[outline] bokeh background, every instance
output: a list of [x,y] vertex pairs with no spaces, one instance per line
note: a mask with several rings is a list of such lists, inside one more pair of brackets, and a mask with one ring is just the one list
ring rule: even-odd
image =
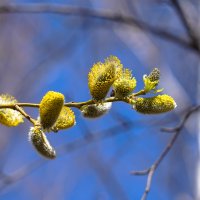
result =
[[[134,111],[131,106],[124,103],[114,103],[110,113],[96,120],[84,119],[78,110],[74,108],[77,124],[72,129],[61,131],[57,134],[53,133],[46,135],[57,150],[57,159],[49,161],[37,154],[28,140],[28,133],[31,124],[27,121],[23,124],[15,128],[0,126],[0,199],[5,200],[19,199],[58,200],[136,200],[141,198],[146,184],[146,176],[130,176],[130,170],[142,170],[147,168],[156,160],[173,135],[159,131],[164,127],[173,127],[178,124],[190,107],[200,103],[200,88],[199,43],[198,0],[101,0],[56,0],[41,1],[21,0],[0,0],[0,93],[7,93],[16,97],[19,102],[28,102],[39,103],[42,97],[47,91],[52,90],[63,93],[68,101],[84,101],[91,98],[87,83],[87,76],[90,69],[95,62],[102,61],[111,54],[119,57],[124,66],[131,69],[138,82],[136,90],[143,89],[142,76],[150,72],[154,67],[158,67],[161,71],[160,87],[164,87],[164,92],[174,97],[178,106],[173,112],[159,115],[142,115]],[[200,178],[198,170],[199,155],[198,132],[198,114],[193,114],[185,125],[184,129],[170,152],[163,161],[155,173],[148,199],[153,200],[200,200]],[[112,15],[127,16],[134,20],[130,22],[118,19],[108,20],[84,14],[77,13],[73,15],[45,13],[13,13],[2,11],[2,6],[11,3],[27,5],[31,6],[31,3],[45,3],[53,5],[82,7]],[[31,108],[24,109],[32,116],[36,118],[39,110]]]

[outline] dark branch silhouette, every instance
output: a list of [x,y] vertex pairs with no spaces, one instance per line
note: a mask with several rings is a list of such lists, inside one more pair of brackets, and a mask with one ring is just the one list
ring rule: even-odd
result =
[[180,45],[184,47],[199,53],[199,48],[191,42],[189,40],[189,42],[182,38],[164,30],[156,28],[151,26],[147,23],[138,19],[128,16],[124,16],[118,13],[115,13],[110,11],[100,10],[96,10],[87,8],[79,7],[75,7],[57,4],[47,4],[49,3],[34,4],[28,3],[30,4],[14,4],[0,5],[0,13],[48,13],[66,15],[71,15],[96,18],[104,20],[114,21],[114,22],[126,24],[131,26],[135,26],[145,31],[153,34],[160,37],[161,38],[166,39],[170,41]]
[[186,16],[186,15],[182,9],[180,4],[178,0],[172,0],[172,3],[175,9],[177,14],[179,15],[180,19],[182,22],[187,32],[190,39],[191,39],[191,43],[193,47],[199,51],[199,47],[198,43],[199,45],[198,39],[195,34],[190,25],[190,24],[187,19],[189,19]]

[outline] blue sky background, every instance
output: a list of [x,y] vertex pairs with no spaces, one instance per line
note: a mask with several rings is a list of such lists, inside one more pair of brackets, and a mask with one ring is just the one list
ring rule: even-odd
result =
[[[160,86],[165,88],[164,92],[174,97],[178,105],[176,110],[166,114],[149,116],[136,113],[129,105],[122,103],[114,103],[111,111],[107,115],[95,120],[84,119],[78,110],[75,110],[77,125],[67,131],[61,131],[57,134],[53,133],[46,135],[58,152],[57,159],[49,161],[37,154],[28,140],[28,132],[31,125],[28,121],[16,128],[0,127],[0,199],[5,200],[19,199],[60,200],[119,200],[140,199],[145,187],[146,181],[146,176],[131,176],[129,171],[146,169],[156,160],[173,135],[159,131],[163,127],[172,127],[178,124],[184,115],[184,111],[190,106],[197,104],[197,89],[199,55],[192,49],[143,31],[135,26],[130,26],[120,23],[86,17],[50,14],[0,14],[0,19],[0,93],[7,93],[16,97],[19,102],[30,102],[39,103],[42,97],[47,91],[52,90],[63,93],[68,101],[84,101],[91,98],[89,92],[87,82],[87,76],[90,69],[95,62],[102,61],[110,55],[118,56],[124,66],[130,68],[137,81],[137,91],[143,88],[142,78],[143,74],[149,73],[153,67],[158,67],[161,71],[161,77]],[[198,158],[197,129],[196,115],[193,114],[173,148],[156,171],[148,200],[191,200],[196,198],[196,165]],[[11,3],[56,3],[86,8],[107,10],[140,19],[152,26],[164,30],[188,41],[189,37],[176,11],[170,1],[152,0],[97,1],[93,0],[77,1],[19,1],[2,1],[0,5]],[[188,1],[181,4],[188,14],[188,8],[194,12],[187,16],[195,21],[196,1]],[[38,114],[38,109],[28,108],[26,111],[32,116],[36,118]],[[9,181],[5,182],[5,176],[15,177]],[[88,138],[90,134],[92,134],[92,140]],[[193,22],[191,26],[195,29]]]

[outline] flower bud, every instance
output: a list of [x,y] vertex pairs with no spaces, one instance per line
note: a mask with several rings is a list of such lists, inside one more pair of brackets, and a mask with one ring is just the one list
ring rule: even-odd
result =
[[138,112],[145,114],[157,114],[171,111],[172,110],[176,107],[176,104],[173,98],[172,97],[165,94],[163,95],[159,95],[154,97],[146,98],[137,98],[134,107],[134,109]]
[[83,117],[90,118],[96,118],[101,116],[105,114],[111,109],[112,105],[112,103],[110,102],[105,102],[107,103],[97,104],[99,105],[95,104],[87,105],[81,107],[81,109],[80,109],[83,116]]
[[43,156],[49,159],[54,159],[56,157],[56,153],[54,149],[50,144],[45,135],[40,126],[34,126],[36,127],[31,127],[29,133],[29,140],[30,140],[37,151],[39,153]]
[[40,115],[40,122],[43,129],[50,129],[55,123],[58,118],[64,104],[64,95],[60,93],[52,91],[50,91],[46,93],[42,100],[41,100],[39,109]]
[[154,68],[150,74],[149,73],[148,77],[151,82],[158,81],[159,81],[160,77],[160,70],[158,68]]
[[69,108],[65,106],[66,107],[63,107],[57,120],[53,127],[53,130],[56,131],[63,129],[66,129],[71,127],[75,125],[76,124],[74,112]]
[[157,93],[162,91],[164,89],[156,90],[156,86],[158,85],[160,77],[160,73],[159,69],[155,68],[154,68],[150,74],[148,76],[146,75],[143,76],[144,86],[144,91],[147,93],[151,91],[152,90],[154,90],[154,93]]
[[[10,126],[9,127],[20,125],[19,124],[24,122],[23,119],[23,117],[20,112],[17,111],[9,108],[2,108],[4,109],[0,109],[0,123],[6,126]],[[0,105],[7,105],[11,104],[12,105],[18,102],[17,101],[14,97],[13,97],[7,94],[3,94],[1,95],[0,96]]]

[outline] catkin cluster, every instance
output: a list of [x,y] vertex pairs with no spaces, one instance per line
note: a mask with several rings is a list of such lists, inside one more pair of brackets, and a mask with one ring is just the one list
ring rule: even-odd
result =
[[[160,94],[164,89],[157,89],[160,79],[160,72],[158,68],[154,68],[149,75],[143,75],[143,81],[144,87],[137,92],[134,92],[136,87],[137,82],[130,69],[124,67],[119,59],[115,56],[107,57],[104,62],[97,62],[92,66],[88,75],[88,86],[92,99],[88,101],[77,103],[73,102],[69,103],[65,103],[65,98],[63,94],[55,91],[48,91],[43,97],[38,105],[39,109],[39,115],[37,119],[33,119],[28,115],[25,112],[21,107],[17,109],[20,105],[15,98],[9,95],[0,94],[0,123],[9,127],[16,126],[23,122],[25,116],[33,124],[29,132],[29,139],[35,148],[39,153],[47,158],[52,159],[56,158],[56,152],[46,137],[46,132],[56,132],[73,127],[76,123],[76,117],[70,106],[78,109],[84,118],[95,119],[104,115],[112,108],[113,101],[121,101],[127,103],[137,112],[144,114],[158,114],[168,112],[172,110],[176,107],[176,103],[172,97],[166,94]],[[141,95],[146,95],[147,93],[151,97],[138,97]]]

